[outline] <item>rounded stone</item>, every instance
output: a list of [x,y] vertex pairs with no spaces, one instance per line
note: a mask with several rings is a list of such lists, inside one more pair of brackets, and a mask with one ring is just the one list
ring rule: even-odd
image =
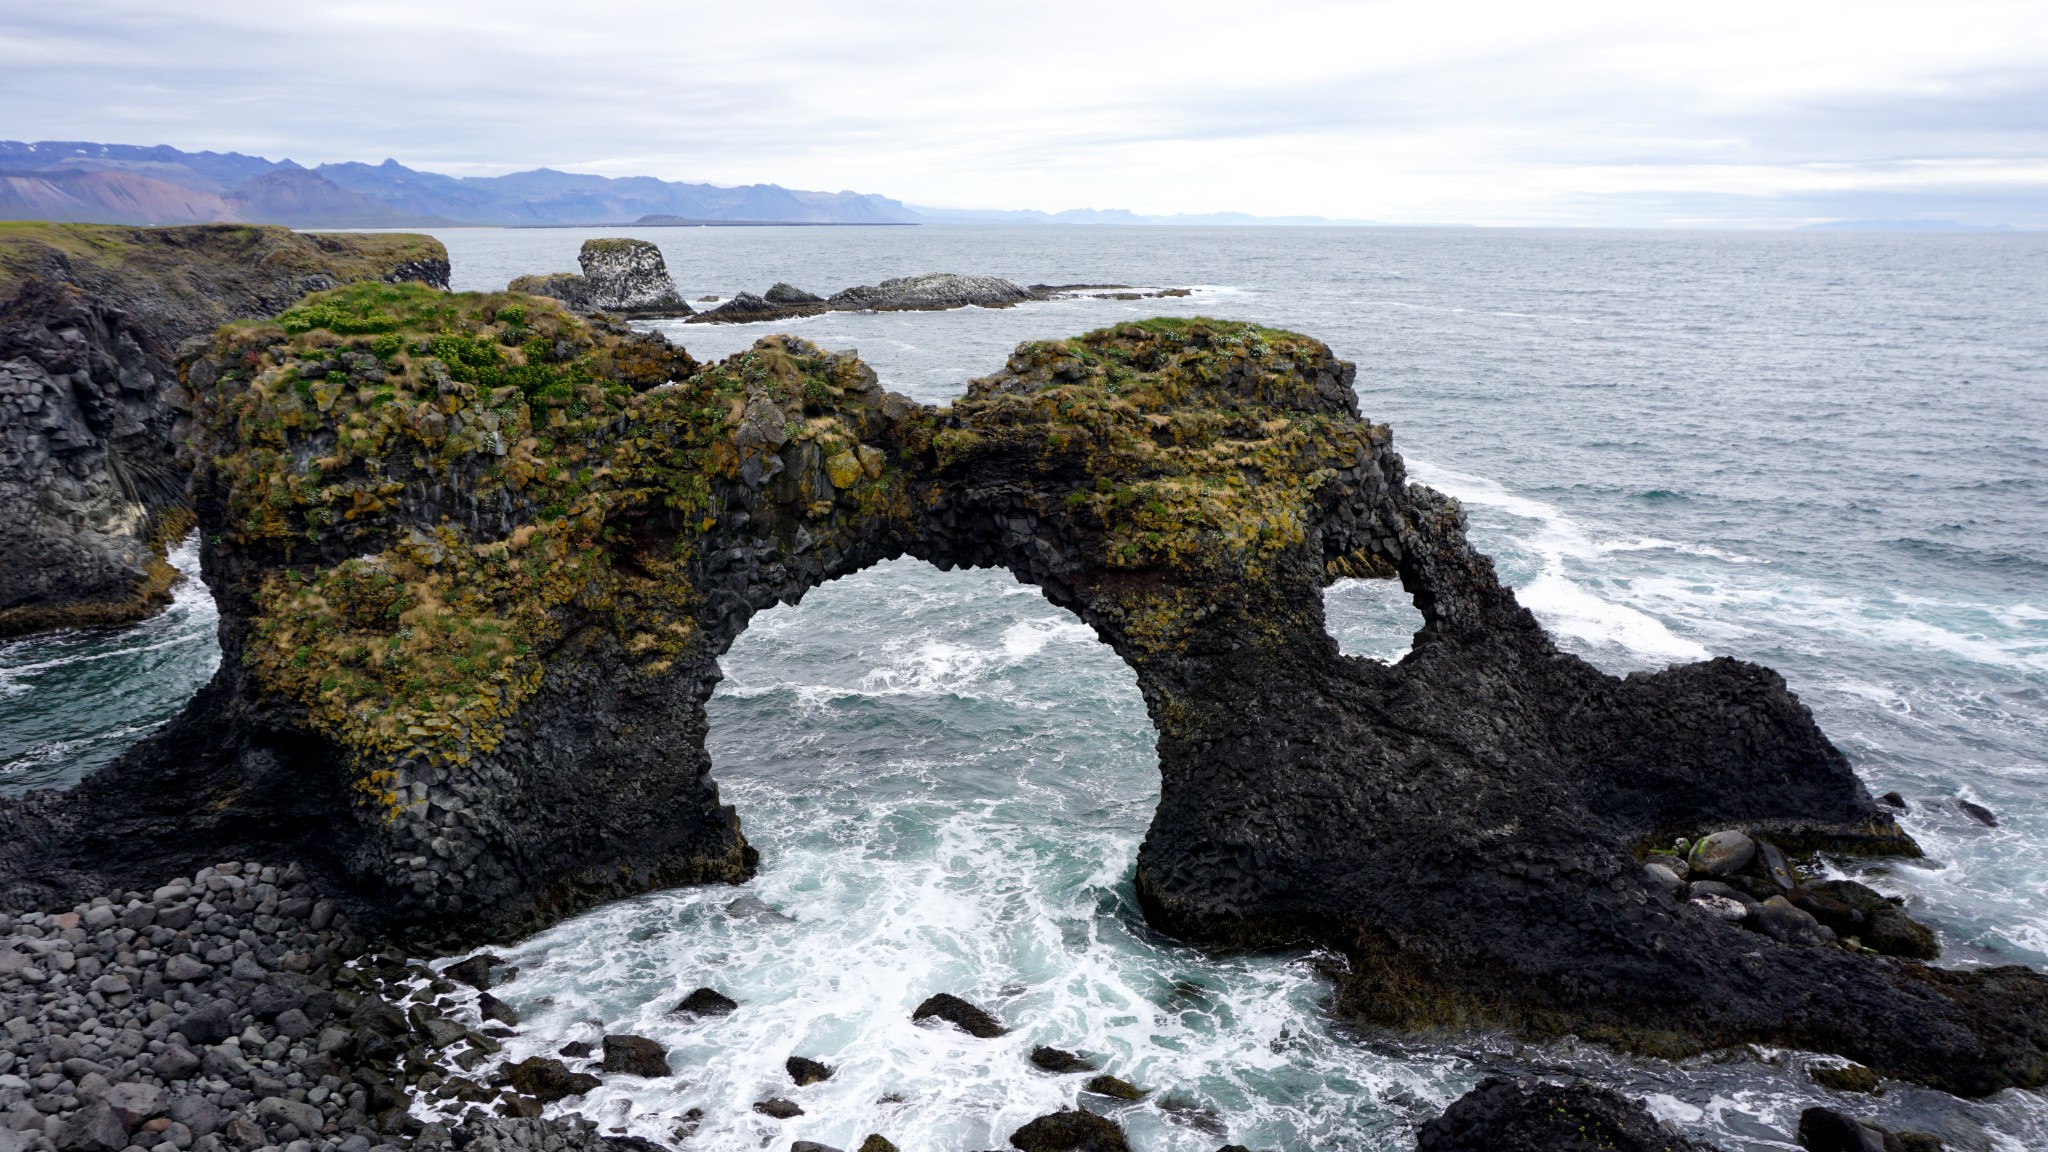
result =
[[1691,850],[1687,863],[1692,870],[1712,876],[1727,876],[1740,871],[1752,861],[1756,853],[1756,843],[1744,833],[1734,830],[1724,830],[1702,838]]

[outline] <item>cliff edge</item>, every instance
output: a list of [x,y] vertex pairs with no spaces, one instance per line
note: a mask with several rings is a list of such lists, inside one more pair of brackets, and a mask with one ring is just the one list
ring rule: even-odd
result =
[[0,222],[0,636],[62,626],[130,622],[161,608],[175,574],[164,560],[166,546],[193,524],[172,440],[175,347],[228,321],[273,314],[304,294],[359,280],[416,280],[445,288],[449,265],[442,245],[425,236],[299,234],[280,228],[225,226],[160,228]]

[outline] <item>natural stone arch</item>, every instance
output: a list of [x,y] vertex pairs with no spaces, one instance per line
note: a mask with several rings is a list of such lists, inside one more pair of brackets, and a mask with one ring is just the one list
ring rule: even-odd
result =
[[[707,775],[703,705],[720,655],[756,610],[889,556],[1008,569],[1092,626],[1133,668],[1158,735],[1161,803],[1137,861],[1137,891],[1152,924],[1185,939],[1245,945],[1319,941],[1348,955],[1340,1011],[1404,1028],[1490,1023],[1541,1036],[1569,1032],[1667,1055],[1750,1041],[1839,1051],[1883,1072],[1970,1093],[2048,1081],[2048,981],[2022,968],[1953,973],[1776,941],[1731,925],[1648,884],[1634,853],[1648,844],[1735,824],[1797,848],[1916,852],[1774,672],[1726,659],[1615,679],[1558,650],[1466,541],[1457,503],[1407,481],[1387,429],[1360,419],[1349,366],[1311,338],[1237,323],[1157,320],[1024,347],[950,408],[928,409],[883,391],[859,360],[780,337],[706,367],[657,338],[582,322],[532,298],[383,289],[330,292],[270,325],[231,327],[187,370],[208,578],[222,601],[223,671],[181,720],[67,797],[7,809],[9,877],[64,888],[84,870],[127,878],[244,850],[300,858],[391,930],[448,941],[525,931],[604,898],[655,885],[745,878],[749,849]],[[1394,571],[1426,620],[1410,656],[1394,666],[1341,656],[1322,626],[1321,588],[1337,575]],[[303,366],[369,332],[341,378]]]

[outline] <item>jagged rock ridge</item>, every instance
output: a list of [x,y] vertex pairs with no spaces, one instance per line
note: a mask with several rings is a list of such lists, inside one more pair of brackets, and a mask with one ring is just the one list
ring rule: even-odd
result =
[[169,229],[15,224],[0,226],[0,525],[0,635],[65,625],[132,621],[162,605],[175,574],[165,561],[165,543],[190,527],[183,471],[172,458],[174,347],[226,321],[271,314],[308,292],[362,279],[415,279],[445,287],[449,265],[440,243],[421,236],[309,236],[276,228],[208,227]]
[[[74,791],[0,809],[0,869],[21,901],[191,858],[280,854],[303,862],[390,930],[438,940],[523,933],[597,901],[654,885],[746,878],[756,859],[710,777],[703,710],[721,654],[756,611],[890,556],[915,555],[941,566],[1003,566],[1082,618],[1133,667],[1159,737],[1161,804],[1138,858],[1136,885],[1150,923],[1185,939],[1244,945],[1322,942],[1349,958],[1338,1010],[1394,1028],[1496,1025],[1543,1037],[1567,1032],[1670,1056],[1749,1041],[1840,1052],[1881,1073],[1970,1093],[2048,1081],[2048,980],[2023,968],[1949,971],[1749,933],[1649,882],[1636,854],[1647,845],[1738,826],[1790,850],[1915,851],[1772,671],[1726,659],[1615,679],[1560,651],[1466,541],[1457,503],[1407,480],[1387,428],[1359,418],[1352,368],[1312,338],[1238,323],[1161,319],[1023,347],[947,409],[884,393],[859,359],[782,337],[706,366],[657,337],[584,321],[533,297],[357,287],[315,297],[273,323],[231,326],[187,366],[208,577],[222,605],[223,667],[183,717]],[[1396,666],[1341,655],[1323,627],[1321,589],[1339,575],[1398,576],[1425,617],[1412,654]]]

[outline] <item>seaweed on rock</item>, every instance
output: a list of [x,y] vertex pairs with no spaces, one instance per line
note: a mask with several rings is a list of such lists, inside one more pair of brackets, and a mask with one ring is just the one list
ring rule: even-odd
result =
[[[859,359],[778,336],[717,364],[699,365],[661,339],[577,318],[536,297],[437,295],[376,286],[318,295],[274,324],[231,325],[186,366],[207,576],[223,605],[224,667],[183,716],[74,792],[0,809],[0,866],[18,900],[108,877],[159,875],[190,859],[282,852],[303,862],[388,930],[443,942],[524,933],[600,900],[651,886],[745,878],[756,860],[709,775],[703,708],[722,653],[757,611],[891,556],[1008,570],[1084,620],[1133,667],[1159,737],[1161,803],[1136,868],[1147,919],[1180,938],[1229,946],[1321,942],[1346,954],[1338,1011],[1362,1022],[1409,1029],[1490,1025],[1671,1055],[1754,1041],[1840,1053],[1883,1074],[1973,1094],[2048,1081],[2048,979],[2022,968],[1949,971],[1749,933],[1645,878],[1639,845],[1738,827],[1790,850],[1917,851],[1774,672],[1727,658],[1616,679],[1559,650],[1466,540],[1457,502],[1407,481],[1388,429],[1359,418],[1352,368],[1310,337],[1233,322],[1158,319],[1025,346],[949,408],[927,408],[883,391]],[[1356,574],[1398,576],[1425,618],[1412,653],[1396,666],[1341,655],[1322,625],[1322,587]]]

